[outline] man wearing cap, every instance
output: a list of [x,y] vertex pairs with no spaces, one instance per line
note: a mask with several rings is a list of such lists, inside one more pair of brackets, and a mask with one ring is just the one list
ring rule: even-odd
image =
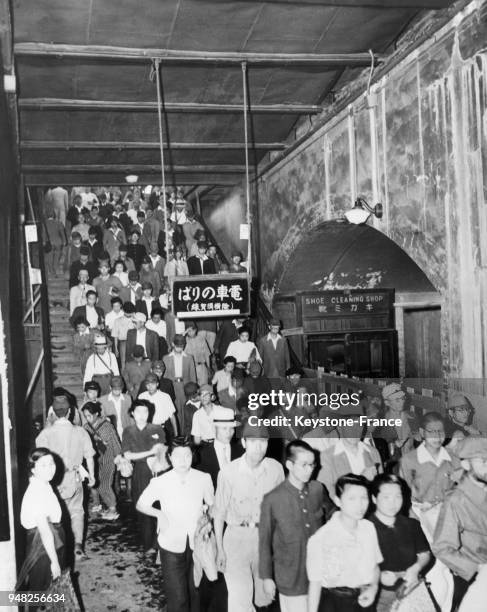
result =
[[279,379],[285,376],[285,372],[290,366],[290,358],[287,340],[279,333],[280,329],[280,320],[273,318],[268,324],[269,333],[258,340],[257,345],[260,354],[262,358],[264,373],[269,379]]
[[[210,475],[216,489],[218,474],[222,468],[243,454],[243,447],[233,439],[236,427],[241,424],[235,420],[234,412],[230,409],[219,406],[215,406],[212,414],[215,431],[215,440],[209,444],[201,445],[199,453],[196,468]],[[228,593],[223,575],[219,572],[217,581],[211,583],[204,577],[200,585],[201,607],[202,612],[226,612]]]
[[212,443],[215,437],[215,430],[213,418],[214,416],[214,412],[217,407],[212,401],[213,393],[212,386],[208,384],[200,385],[200,408],[193,414],[191,433],[197,446],[202,443]]
[[197,245],[198,247],[198,255],[195,255],[188,258],[187,263],[190,276],[191,275],[216,274],[215,264],[213,260],[207,257],[206,253],[207,247],[206,241],[198,241]]
[[[224,573],[228,591],[228,610],[232,612],[247,612],[254,610],[253,603],[257,606],[268,606],[273,599],[264,590],[263,580],[258,576],[259,546],[258,529],[259,525],[261,504],[264,495],[280,484],[284,479],[283,467],[273,459],[265,457],[269,436],[267,428],[247,421],[242,429],[242,443],[245,453],[222,468],[218,475],[215,502],[213,509],[215,535],[217,544],[217,568]],[[227,526],[224,536],[223,532],[225,522]]]
[[[453,573],[455,578],[455,590],[453,607],[461,601],[459,612],[481,612],[486,609],[487,591],[487,437],[471,436],[458,443],[455,451],[460,460],[465,473],[459,484],[446,498],[441,508],[433,538],[432,551]],[[466,596],[461,599],[466,590]]]
[[110,383],[110,392],[100,397],[99,401],[102,407],[102,415],[109,419],[117,432],[120,441],[122,438],[123,429],[129,425],[134,424],[128,412],[132,403],[131,397],[127,394],[123,393],[124,382],[121,376],[112,376]]
[[140,312],[136,312],[133,317],[134,319],[135,329],[129,330],[127,333],[127,345],[126,349],[128,354],[132,353],[136,345],[144,347],[144,357],[152,361],[159,359],[159,342],[157,334],[150,330],[146,329],[145,325],[146,321],[146,315]]
[[173,349],[169,354],[164,356],[163,360],[166,370],[166,377],[170,379],[173,383],[176,397],[176,406],[179,417],[181,415],[186,399],[184,392],[184,385],[189,382],[196,382],[196,370],[193,357],[187,355],[184,351],[186,341],[184,336],[180,334],[175,334],[173,341]]
[[97,304],[97,292],[93,289],[89,289],[86,293],[86,302],[84,306],[79,306],[74,309],[70,317],[69,321],[72,326],[75,327],[75,322],[81,318],[89,322],[90,329],[102,329],[104,322],[104,311]]
[[79,470],[85,460],[88,472],[88,484],[91,488],[95,483],[94,460],[95,451],[88,433],[84,428],[73,424],[68,419],[70,408],[68,400],[65,396],[56,396],[53,401],[53,409],[57,418],[51,427],[45,428],[36,438],[36,447],[46,447],[62,459],[64,467],[64,476],[62,481],[57,487],[59,494],[66,504],[70,517],[75,546],[75,555],[79,557],[83,555],[84,514],[83,501],[83,490],[82,477]]
[[102,334],[95,336],[94,345],[94,350],[92,354],[88,359],[86,365],[83,383],[94,380],[99,383],[102,395],[108,394],[110,387],[110,381],[113,376],[119,376],[120,372],[116,357],[107,347],[107,339]]
[[[158,389],[158,377],[153,373],[149,373],[146,377],[144,382],[147,390],[139,394],[139,399],[147,400],[153,403],[155,407],[155,411],[152,421],[153,425],[161,425],[165,428],[166,434],[166,440],[170,440],[179,433],[175,416],[175,407],[169,395],[163,392]],[[166,428],[169,424],[169,430]]]
[[382,396],[385,408],[385,418],[401,421],[401,425],[379,427],[374,430],[374,438],[383,439],[384,441],[383,447],[388,449],[387,456],[383,457],[384,463],[390,467],[395,469],[401,457],[413,449],[414,445],[414,440],[412,430],[414,423],[406,407],[406,394],[399,383],[393,382],[383,387],[382,392]]
[[471,435],[480,435],[479,431],[472,423],[473,408],[468,399],[462,394],[451,394],[448,399],[448,417],[445,422],[445,434],[447,440],[451,440],[450,447],[454,447],[458,441]]

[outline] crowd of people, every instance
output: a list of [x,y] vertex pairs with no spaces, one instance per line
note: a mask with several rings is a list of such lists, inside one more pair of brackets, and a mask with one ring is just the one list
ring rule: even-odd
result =
[[[280,424],[279,415],[317,417],[332,413],[311,400],[318,383],[293,364],[279,320],[269,319],[267,332],[256,339],[253,319],[179,321],[170,311],[169,275],[245,272],[237,253],[228,271],[203,239],[203,228],[183,198],[169,198],[170,249],[167,254],[160,197],[154,191],[146,205],[138,189],[122,194],[84,190],[71,195],[57,186],[46,198],[46,230],[51,246],[50,274],[60,274],[66,235],[70,237],[64,257],[73,330],[73,349],[78,356],[85,400],[78,407],[71,389],[54,388],[52,405],[30,458],[32,476],[23,500],[21,522],[28,532],[28,555],[21,575],[31,589],[44,590],[69,562],[61,522],[61,498],[76,559],[83,557],[86,519],[120,520],[120,505],[131,501],[136,515],[143,563],[160,564],[168,612],[247,612],[279,605],[281,612],[436,611],[481,612],[487,596],[487,440],[475,426],[473,407],[463,395],[453,394],[444,413],[412,414],[407,395],[398,382],[385,385],[375,397],[362,396],[356,411],[341,415],[349,421],[334,427]],[[249,395],[267,393],[282,389],[281,404],[249,409]],[[391,418],[397,425],[365,427],[358,418],[363,414]],[[250,416],[268,417],[274,425],[252,424]],[[55,481],[56,461],[64,467],[61,481]]]

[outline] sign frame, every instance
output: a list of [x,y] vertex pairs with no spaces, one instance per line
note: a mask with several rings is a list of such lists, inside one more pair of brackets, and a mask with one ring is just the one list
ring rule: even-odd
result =
[[[216,319],[234,317],[246,317],[250,315],[250,305],[251,279],[247,273],[235,273],[233,274],[189,275],[170,277],[171,303],[171,310],[174,316],[180,320],[193,319]],[[212,285],[218,282],[224,285],[229,284],[233,281],[238,281],[241,285],[243,280],[247,288],[246,295],[240,309],[214,310],[206,310],[188,311],[176,310],[175,304],[179,303],[179,299],[175,300],[175,288],[180,283],[184,283],[187,287],[193,284],[196,288],[209,281]]]

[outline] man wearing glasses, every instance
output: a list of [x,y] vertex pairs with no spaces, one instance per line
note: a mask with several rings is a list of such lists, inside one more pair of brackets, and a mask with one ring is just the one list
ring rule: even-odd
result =
[[259,575],[263,582],[264,592],[273,599],[278,591],[281,612],[300,612],[307,609],[307,594],[309,585],[306,572],[306,552],[308,539],[321,527],[323,520],[324,488],[318,481],[310,481],[315,465],[315,456],[312,448],[305,441],[295,440],[286,445],[286,466],[288,473],[287,479],[263,497],[259,527]]

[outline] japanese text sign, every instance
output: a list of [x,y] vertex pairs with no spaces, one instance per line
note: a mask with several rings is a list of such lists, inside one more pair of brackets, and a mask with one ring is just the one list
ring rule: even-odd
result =
[[226,274],[220,275],[181,276],[172,278],[172,300],[173,314],[179,319],[216,318],[245,315],[249,314],[249,280],[247,274]]

